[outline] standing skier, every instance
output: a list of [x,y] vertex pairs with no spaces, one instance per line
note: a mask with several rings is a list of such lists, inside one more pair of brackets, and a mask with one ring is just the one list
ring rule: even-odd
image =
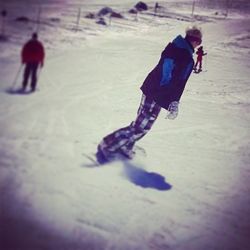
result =
[[35,91],[37,83],[37,70],[39,66],[43,67],[45,54],[43,45],[39,40],[38,42],[38,37],[37,33],[33,33],[32,35],[32,39],[31,39],[23,46],[21,54],[22,63],[25,64],[22,87],[22,91],[26,91],[25,90],[27,86],[30,75],[31,75],[31,91]]
[[96,158],[99,163],[102,164],[114,159],[117,154],[119,154],[131,159],[134,155],[133,147],[136,141],[142,138],[150,129],[157,118],[162,107],[167,110],[167,118],[174,119],[178,116],[178,108],[179,102],[187,81],[192,71],[194,63],[193,57],[194,49],[202,43],[202,34],[200,29],[194,26],[186,30],[186,34],[185,38],[180,35],[175,38],[172,42],[168,44],[164,51],[162,52],[161,57],[158,63],[152,71],[148,75],[141,86],[142,94],[141,102],[138,110],[136,119],[128,126],[117,130],[103,138],[97,148]]
[[[203,48],[203,46],[200,46],[197,51],[196,53],[197,55],[197,59],[194,67],[194,71],[197,72],[201,72],[202,70],[202,62],[203,56],[207,54],[208,53],[204,53]],[[199,68],[197,71],[197,67],[199,63]]]

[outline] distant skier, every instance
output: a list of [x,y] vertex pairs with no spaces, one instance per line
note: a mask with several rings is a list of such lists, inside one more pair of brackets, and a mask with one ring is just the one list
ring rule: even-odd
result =
[[151,128],[158,116],[161,108],[167,109],[167,119],[175,119],[178,114],[178,105],[188,79],[192,71],[194,63],[193,57],[194,49],[201,44],[202,34],[201,30],[194,26],[187,29],[185,38],[180,35],[175,38],[172,42],[168,44],[164,51],[162,52],[161,57],[158,63],[152,71],[148,75],[141,86],[142,94],[141,102],[138,110],[136,119],[129,126],[119,129],[103,138],[97,148],[96,158],[99,163],[103,164],[115,158],[116,155],[119,154],[127,158],[132,159],[135,153],[133,149],[135,142],[143,137]]
[[31,39],[23,46],[21,54],[22,63],[25,64],[22,87],[22,91],[25,91],[28,84],[28,81],[31,74],[31,91],[35,91],[37,83],[37,70],[39,66],[43,67],[44,61],[45,53],[43,45],[39,40],[38,42],[38,37],[37,33],[33,33],[32,35],[32,39]]
[[[202,62],[203,56],[207,54],[208,53],[204,53],[203,48],[203,46],[200,46],[197,51],[196,53],[197,55],[197,59],[194,67],[194,71],[197,72],[201,72],[202,70]],[[197,67],[199,64],[199,68],[197,71]]]

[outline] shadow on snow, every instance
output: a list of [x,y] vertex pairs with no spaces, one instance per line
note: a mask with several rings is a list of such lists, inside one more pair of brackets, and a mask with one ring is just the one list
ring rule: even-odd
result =
[[[173,187],[168,183],[166,182],[164,177],[157,173],[149,172],[143,169],[136,166],[131,161],[125,160],[116,160],[122,162],[124,167],[124,174],[127,179],[134,184],[144,188],[151,188],[163,191],[169,190]],[[81,165],[84,167],[92,168],[94,167],[98,167],[106,165],[107,165],[111,162],[104,164],[98,164],[94,158],[90,156],[84,154],[90,161],[90,163]]]
[[151,188],[163,191],[169,190],[173,187],[168,183],[166,182],[164,177],[157,173],[149,172],[145,171],[145,170],[138,167],[137,167],[130,162],[125,160],[124,165],[124,172],[127,179],[136,185],[140,186],[144,188]]
[[27,95],[32,93],[35,92],[31,90],[27,91],[23,91],[22,88],[18,89],[8,88],[4,91],[8,94],[15,95]]

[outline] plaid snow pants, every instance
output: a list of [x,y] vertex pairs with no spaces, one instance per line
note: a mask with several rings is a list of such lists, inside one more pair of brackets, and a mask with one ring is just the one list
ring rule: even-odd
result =
[[119,152],[127,155],[131,152],[136,141],[142,138],[151,128],[153,124],[157,118],[160,112],[161,108],[157,103],[143,95],[142,96],[136,119],[128,126],[115,131],[103,138],[103,139],[99,145],[104,154],[107,158],[111,158],[115,154]]

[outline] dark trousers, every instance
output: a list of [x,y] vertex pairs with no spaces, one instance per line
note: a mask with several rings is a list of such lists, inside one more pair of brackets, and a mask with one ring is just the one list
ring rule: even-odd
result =
[[103,152],[106,158],[110,158],[119,151],[127,155],[129,155],[133,148],[135,142],[142,138],[150,129],[160,113],[161,107],[152,100],[148,98],[144,95],[142,95],[140,106],[138,110],[136,119],[128,126],[117,130],[103,138],[99,146]]
[[37,71],[39,63],[27,63],[25,67],[23,79],[23,90],[25,90],[28,84],[28,81],[31,75],[31,90],[34,91],[35,91],[37,82]]

